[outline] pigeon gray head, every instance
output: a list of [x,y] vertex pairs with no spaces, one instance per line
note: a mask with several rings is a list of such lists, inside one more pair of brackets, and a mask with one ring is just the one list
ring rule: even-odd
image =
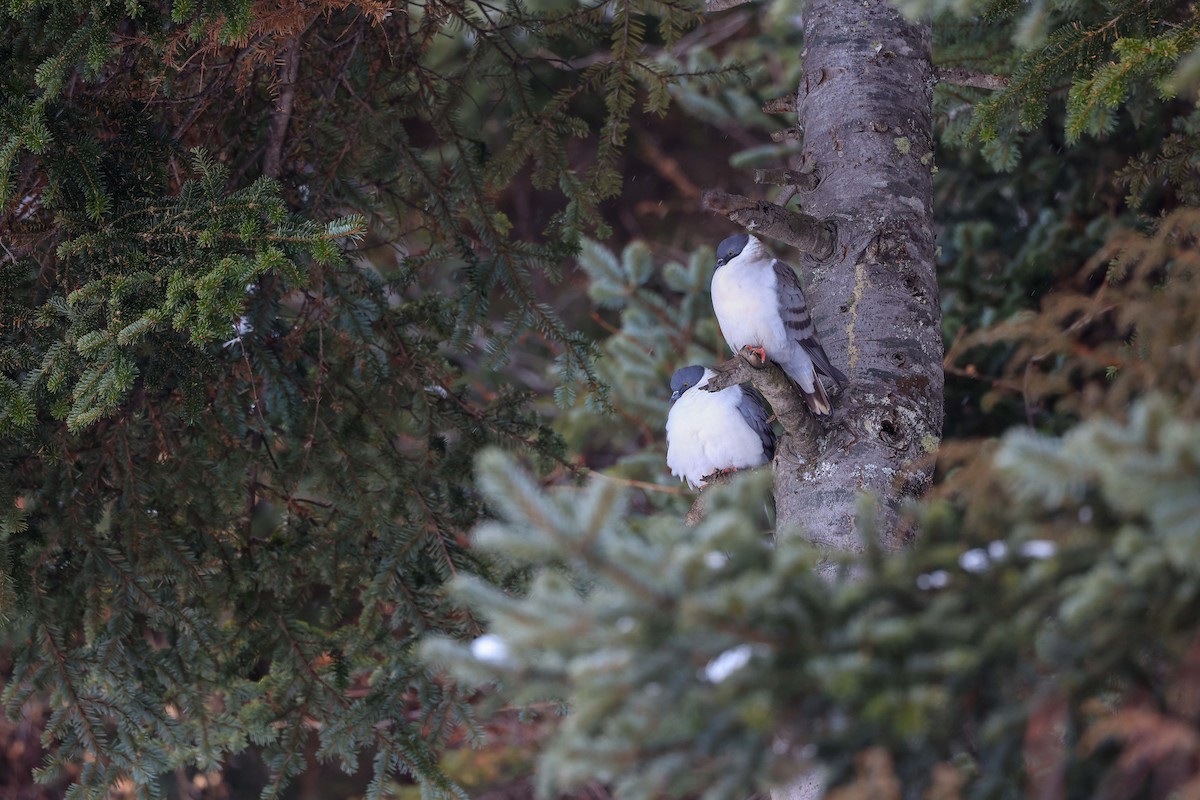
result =
[[697,365],[689,365],[676,370],[671,379],[670,386],[672,391],[671,398],[672,405],[686,391],[697,384],[704,377],[705,367]]
[[738,234],[727,238],[722,241],[718,247],[717,252],[717,256],[716,267],[719,268],[738,256],[748,244],[750,237],[746,234]]

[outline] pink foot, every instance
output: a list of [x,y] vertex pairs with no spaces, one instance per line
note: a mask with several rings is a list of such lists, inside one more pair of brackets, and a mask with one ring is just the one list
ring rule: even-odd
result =
[[762,346],[757,346],[747,345],[742,348],[742,355],[751,366],[758,368],[764,366],[767,362],[767,358],[765,350]]

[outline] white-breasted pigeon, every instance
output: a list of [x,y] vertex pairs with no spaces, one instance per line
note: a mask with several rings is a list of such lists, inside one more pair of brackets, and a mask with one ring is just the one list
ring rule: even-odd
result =
[[847,377],[831,364],[819,340],[798,278],[790,266],[772,256],[760,240],[753,236],[742,234],[725,238],[718,247],[716,267],[711,286],[711,295],[715,314],[726,341],[735,354],[744,348],[750,348],[763,358],[776,362],[797,385],[808,407],[815,416],[831,414],[831,404],[818,372],[840,385],[847,383]]
[[775,435],[770,423],[770,410],[761,395],[748,385],[735,385],[713,393],[702,389],[716,373],[701,366],[693,365],[678,369],[671,378],[671,406],[666,423],[667,441],[667,464],[673,474],[686,481],[693,488],[703,488],[706,479],[715,473],[759,466],[768,463],[774,455]]

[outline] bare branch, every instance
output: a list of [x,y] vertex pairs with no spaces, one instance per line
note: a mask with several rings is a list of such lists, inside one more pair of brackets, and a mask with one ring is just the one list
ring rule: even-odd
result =
[[300,38],[296,35],[288,44],[283,54],[280,66],[279,87],[279,99],[271,118],[263,162],[263,174],[272,177],[278,177],[281,170],[283,152],[287,130],[294,105],[296,82],[298,73],[300,49]]
[[708,12],[715,12],[722,11],[742,5],[752,1],[750,0],[706,0],[705,9]]
[[717,374],[702,387],[705,391],[717,391],[735,385],[748,383],[760,392],[767,401],[784,430],[785,436],[801,441],[813,439],[816,424],[806,408],[801,395],[786,374],[777,366],[771,362],[755,367],[740,353],[713,369]]
[[811,172],[798,172],[793,170],[780,168],[770,168],[766,169],[755,169],[754,174],[754,183],[787,186],[793,186],[803,191],[811,191],[819,184],[820,180],[816,174]]
[[665,152],[658,145],[649,135],[644,135],[639,138],[643,155],[660,174],[674,185],[682,196],[694,201],[702,196],[702,190],[692,182],[679,162]]
[[789,113],[797,111],[797,99],[795,94],[791,94],[773,98],[764,103],[762,109],[764,113],[772,114],[781,113]]
[[999,90],[1009,86],[1010,78],[1005,76],[978,72],[961,68],[954,68],[934,67],[934,76],[939,83],[958,85],[984,89]]
[[757,200],[716,190],[709,190],[704,193],[704,207],[710,210],[727,216],[731,221],[754,232],[783,242],[818,259],[824,259],[833,254],[836,241],[836,229],[832,223],[824,222],[806,214],[799,214],[767,201]]

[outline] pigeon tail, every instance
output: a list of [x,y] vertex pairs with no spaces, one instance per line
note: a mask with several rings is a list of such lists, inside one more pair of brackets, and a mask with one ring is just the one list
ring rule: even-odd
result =
[[819,377],[814,376],[814,390],[810,392],[797,384],[796,385],[810,411],[817,416],[830,416],[832,409],[831,404],[825,389]]
[[829,416],[832,412],[832,405],[822,381],[806,351],[799,348],[787,362],[776,362],[787,376],[797,392],[801,395],[813,416]]

